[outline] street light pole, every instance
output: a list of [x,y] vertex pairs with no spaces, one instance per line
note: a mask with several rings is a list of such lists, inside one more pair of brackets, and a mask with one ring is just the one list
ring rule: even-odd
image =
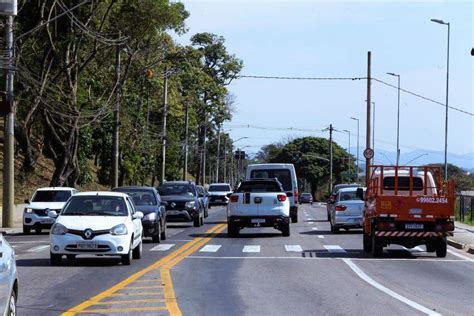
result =
[[357,153],[356,157],[357,161],[357,176],[359,173],[359,142],[359,122],[360,122],[358,118],[352,117],[351,118],[351,119],[357,121]]
[[350,150],[351,142],[351,132],[348,130],[344,130],[342,131],[348,133],[349,139],[348,145],[349,161],[349,174],[351,171],[351,154]]
[[387,73],[388,75],[395,76],[398,78],[398,96],[397,115],[397,150],[396,163],[397,167],[399,165],[400,155],[400,145],[399,141],[400,129],[399,130],[400,124],[400,76],[399,74],[391,73]]
[[449,69],[450,37],[450,23],[448,22],[444,22],[443,20],[435,19],[431,19],[431,21],[439,24],[446,25],[447,25],[448,29],[447,36],[447,60],[446,83],[446,103],[445,126],[445,148],[444,159],[445,157],[444,165],[445,181],[447,181],[448,177],[447,153],[448,139],[448,119],[449,97]]

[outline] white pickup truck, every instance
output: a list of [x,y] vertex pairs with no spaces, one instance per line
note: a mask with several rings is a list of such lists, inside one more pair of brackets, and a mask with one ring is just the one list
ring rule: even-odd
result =
[[240,229],[246,227],[272,227],[281,231],[282,235],[286,237],[290,235],[290,202],[280,182],[276,179],[253,179],[242,182],[234,193],[230,195],[227,211],[228,217],[228,233],[229,237],[238,237]]

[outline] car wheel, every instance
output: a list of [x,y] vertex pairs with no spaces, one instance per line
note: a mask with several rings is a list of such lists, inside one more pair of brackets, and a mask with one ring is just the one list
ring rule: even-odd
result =
[[25,235],[29,235],[31,232],[31,228],[27,226],[23,226],[23,234]]
[[372,246],[370,238],[370,235],[369,235],[364,232],[363,235],[363,250],[366,252],[371,252]]
[[285,237],[289,237],[290,235],[290,224],[288,223],[289,224],[284,224],[284,227],[283,225],[281,232],[282,230],[282,236]]
[[339,233],[339,227],[334,226],[331,221],[331,231],[334,235],[335,234]]
[[155,233],[152,237],[152,242],[155,243],[160,243],[161,241],[161,226],[159,222],[157,223],[157,227],[155,227]]
[[131,253],[133,252],[132,247],[132,243],[130,243],[130,246],[128,254],[122,255],[121,254],[121,259],[122,265],[131,265],[132,259],[133,254]]
[[7,311],[5,315],[14,316],[16,316],[17,315],[16,310],[16,304],[17,300],[16,293],[13,289],[12,291],[9,300],[8,307]]
[[437,257],[442,257],[442,258],[446,257],[447,251],[447,240],[445,236],[444,238],[442,238],[438,241],[436,249],[436,253]]
[[234,238],[238,237],[239,233],[239,228],[234,225],[230,223],[228,223],[228,237],[233,238]]
[[372,254],[375,258],[376,257],[380,256],[383,252],[383,247],[380,238],[376,236],[374,231],[372,231],[371,242],[372,246],[371,247]]
[[208,218],[208,208],[206,208],[205,211],[204,218]]
[[198,216],[198,217],[194,219],[193,224],[194,227],[200,227],[200,221],[201,223],[200,216]]
[[294,223],[298,223],[298,215],[292,215],[291,218],[291,222]]
[[62,261],[62,256],[63,255],[50,253],[50,261],[51,265],[56,266],[57,266],[61,265]]
[[163,226],[162,224],[161,240],[165,240],[167,239],[166,232],[166,221]]
[[203,213],[203,217],[202,215],[200,222],[200,226],[203,226],[204,224],[204,219],[205,217]]
[[327,221],[331,221],[330,213],[328,211],[327,216]]
[[133,250],[133,259],[141,259],[143,250],[143,244],[141,240],[140,242]]

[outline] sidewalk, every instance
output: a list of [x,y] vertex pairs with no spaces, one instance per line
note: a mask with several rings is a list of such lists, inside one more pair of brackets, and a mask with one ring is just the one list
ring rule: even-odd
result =
[[474,255],[474,227],[463,223],[455,221],[455,227],[454,236],[448,238],[448,244],[456,248],[464,250]]

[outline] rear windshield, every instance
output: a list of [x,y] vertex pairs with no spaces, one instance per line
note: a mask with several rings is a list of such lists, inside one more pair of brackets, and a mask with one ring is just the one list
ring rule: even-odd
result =
[[292,185],[291,174],[289,170],[287,169],[263,169],[261,170],[252,170],[251,173],[250,178],[255,179],[273,178],[277,178],[282,185],[284,190],[287,191],[292,191]]
[[128,214],[127,208],[125,203],[124,198],[120,197],[108,196],[76,196],[71,199],[60,215],[69,216],[127,216]]
[[66,202],[71,196],[71,191],[67,190],[69,191],[37,191],[32,200],[32,202]]
[[253,181],[249,182],[242,182],[239,187],[238,186],[237,192],[282,192],[282,188],[280,186],[277,182],[263,181]]
[[209,190],[210,192],[214,192],[225,191],[223,192],[231,191],[230,185],[210,185]]
[[[403,191],[409,191],[410,189],[410,177],[406,176],[399,176],[398,179],[398,190]],[[395,177],[391,176],[387,177],[385,177],[383,181],[383,186],[384,190],[394,191],[395,189]],[[413,190],[415,191],[419,191],[423,190],[423,181],[421,178],[417,177],[413,177]]]
[[151,205],[156,207],[157,203],[155,196],[152,191],[148,190],[130,189],[119,189],[113,191],[122,192],[128,194],[132,199],[133,200],[135,205],[138,206]]
[[360,200],[356,195],[356,191],[354,190],[355,191],[341,192],[340,191],[340,196],[339,201],[345,201]]
[[165,184],[159,187],[158,190],[160,195],[163,196],[195,196],[195,192],[193,186],[189,184],[174,184],[168,183],[170,184]]
[[302,196],[307,197],[311,197],[311,194],[309,193],[302,193]]

